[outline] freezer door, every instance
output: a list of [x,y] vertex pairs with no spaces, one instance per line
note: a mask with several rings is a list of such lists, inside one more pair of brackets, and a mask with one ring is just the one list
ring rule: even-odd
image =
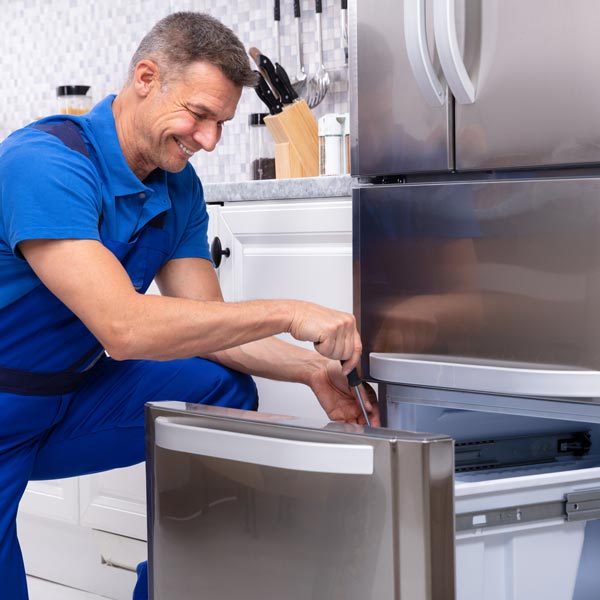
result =
[[151,599],[183,600],[195,597],[214,600],[282,598],[289,600],[363,600],[370,597],[385,600],[454,600],[454,581],[453,442],[448,436],[405,433],[337,424],[314,428],[288,417],[171,402],[147,406],[149,498],[149,528]]
[[351,114],[351,174],[365,177],[445,170],[451,166],[449,116],[446,87],[436,58],[433,35],[432,0],[374,0],[366,1],[351,0],[349,7]]
[[[465,44],[464,55],[443,61],[450,70],[453,64],[463,67],[474,88],[474,102],[458,97],[455,106],[456,145],[456,169],[463,170],[600,163],[600,79],[598,75],[600,3],[595,0],[466,0]],[[449,8],[458,0],[435,0],[437,11],[436,41],[441,48],[445,45],[441,37],[453,30]]]
[[354,307],[363,341],[363,373],[379,381],[504,394],[588,398],[600,395],[600,179],[577,179],[445,184],[372,186],[354,189]]

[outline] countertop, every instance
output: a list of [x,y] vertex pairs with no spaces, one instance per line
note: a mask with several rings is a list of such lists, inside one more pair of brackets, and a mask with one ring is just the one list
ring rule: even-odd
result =
[[350,175],[288,179],[278,179],[251,181],[236,183],[227,183],[207,184],[203,186],[206,203],[217,203],[237,201],[297,199],[348,197],[351,195],[352,179]]

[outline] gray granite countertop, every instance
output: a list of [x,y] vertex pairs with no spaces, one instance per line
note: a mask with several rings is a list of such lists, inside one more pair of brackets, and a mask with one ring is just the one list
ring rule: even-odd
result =
[[203,185],[206,203],[218,203],[236,201],[295,199],[345,197],[351,196],[352,178],[348,175],[338,176],[287,179],[278,179],[251,181],[236,183],[220,183]]

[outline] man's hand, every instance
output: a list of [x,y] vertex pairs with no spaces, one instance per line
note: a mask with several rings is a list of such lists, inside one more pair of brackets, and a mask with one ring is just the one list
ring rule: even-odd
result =
[[[336,361],[328,361],[323,363],[323,367],[315,372],[311,377],[310,386],[330,419],[334,421],[341,421],[352,423],[366,424],[359,402],[349,385],[346,377],[342,371],[341,365]],[[368,384],[362,383],[362,389],[366,407],[372,426],[381,426],[376,396],[373,390]]]
[[353,315],[320,306],[312,303],[295,301],[293,305],[294,312],[289,328],[289,332],[296,340],[313,342],[315,350],[325,357],[344,361],[343,373],[349,373],[358,363],[362,349],[360,337],[356,328],[356,323]]

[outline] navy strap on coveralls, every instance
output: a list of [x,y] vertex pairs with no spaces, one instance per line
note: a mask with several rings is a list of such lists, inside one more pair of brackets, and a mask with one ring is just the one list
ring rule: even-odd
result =
[[[258,408],[256,387],[250,377],[207,360],[196,358],[161,362],[147,361],[115,361],[106,356],[101,346],[84,324],[41,283],[36,288],[14,303],[0,310],[0,440],[0,578],[4,595],[12,600],[27,600],[26,578],[16,532],[16,515],[19,501],[29,480],[63,478],[132,465],[144,460],[144,404],[149,401],[172,400],[228,406],[252,410]],[[141,293],[146,291],[158,270],[168,258],[169,236],[163,228],[164,213],[151,221],[129,243],[101,239],[126,269],[135,288]],[[37,126],[60,139],[69,147],[87,156],[87,150],[76,125],[69,120],[59,124]],[[147,594],[146,564],[142,564],[133,600],[146,600]],[[53,369],[35,369],[35,355],[43,356],[43,364]],[[19,368],[28,361],[32,368]]]

